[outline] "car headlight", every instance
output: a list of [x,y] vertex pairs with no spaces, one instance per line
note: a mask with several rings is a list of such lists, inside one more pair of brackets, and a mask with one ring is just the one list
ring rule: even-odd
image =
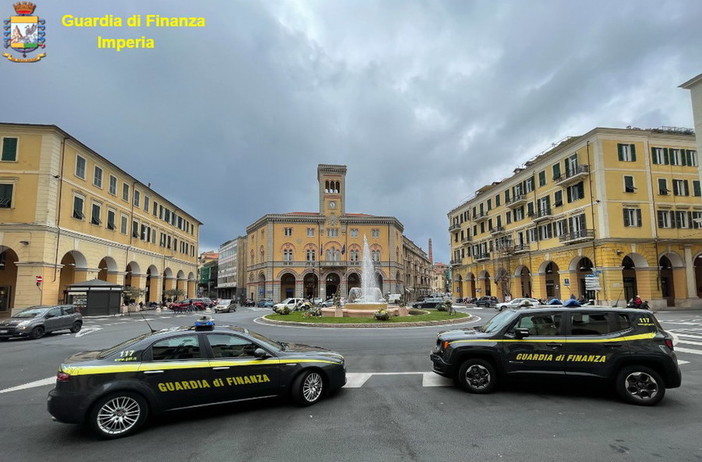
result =
[[32,321],[21,321],[17,326],[18,328],[23,329],[27,327],[30,323]]

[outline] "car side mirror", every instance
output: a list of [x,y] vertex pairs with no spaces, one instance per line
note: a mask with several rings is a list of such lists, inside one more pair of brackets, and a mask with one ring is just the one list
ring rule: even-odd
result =
[[516,328],[515,331],[515,335],[517,339],[520,339],[530,336],[528,328]]
[[264,349],[260,348],[256,348],[256,349],[254,352],[254,357],[261,359],[264,359],[268,357],[269,356],[267,352]]

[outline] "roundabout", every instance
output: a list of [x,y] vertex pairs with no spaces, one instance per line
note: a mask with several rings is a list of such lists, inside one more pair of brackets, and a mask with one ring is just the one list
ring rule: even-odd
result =
[[393,316],[383,321],[368,317],[324,317],[306,316],[305,312],[299,311],[293,312],[287,315],[273,314],[265,315],[259,318],[260,323],[281,326],[299,326],[333,328],[388,328],[413,327],[438,326],[460,324],[474,321],[475,317],[469,313],[457,312],[450,315],[446,312],[421,310],[422,314],[413,314],[405,316]]

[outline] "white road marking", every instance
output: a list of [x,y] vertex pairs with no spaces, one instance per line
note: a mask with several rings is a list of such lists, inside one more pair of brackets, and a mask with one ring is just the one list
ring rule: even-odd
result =
[[9,388],[0,391],[0,393],[4,393],[32,388],[49,385],[53,385],[56,380],[56,376],[52,376],[44,379],[39,380],[25,384]]
[[76,333],[75,337],[81,337],[97,331],[102,330],[102,327],[87,327]]
[[690,363],[689,361],[679,360],[678,361],[678,365],[681,365]]
[[684,339],[679,340],[679,342],[687,345],[693,345],[702,346],[702,342],[696,342]]
[[422,387],[433,387],[452,386],[453,384],[452,380],[438,375],[433,372],[382,372],[360,373],[352,373],[346,372],[347,382],[344,388],[360,388],[373,376],[388,376],[411,375],[422,375]]
[[676,333],[677,336],[680,337],[690,338],[698,340],[702,340],[702,336],[698,335],[694,335],[682,333]]
[[702,350],[691,349],[685,348],[681,348],[676,346],[675,349],[676,352],[680,352],[693,354],[702,355]]

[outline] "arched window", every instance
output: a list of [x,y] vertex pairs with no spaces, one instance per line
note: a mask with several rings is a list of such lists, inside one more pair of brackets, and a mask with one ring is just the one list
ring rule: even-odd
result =
[[316,259],[316,253],[314,249],[308,249],[306,252],[306,258],[308,262],[315,261]]
[[283,261],[289,262],[293,261],[293,253],[292,249],[284,249],[283,252]]

